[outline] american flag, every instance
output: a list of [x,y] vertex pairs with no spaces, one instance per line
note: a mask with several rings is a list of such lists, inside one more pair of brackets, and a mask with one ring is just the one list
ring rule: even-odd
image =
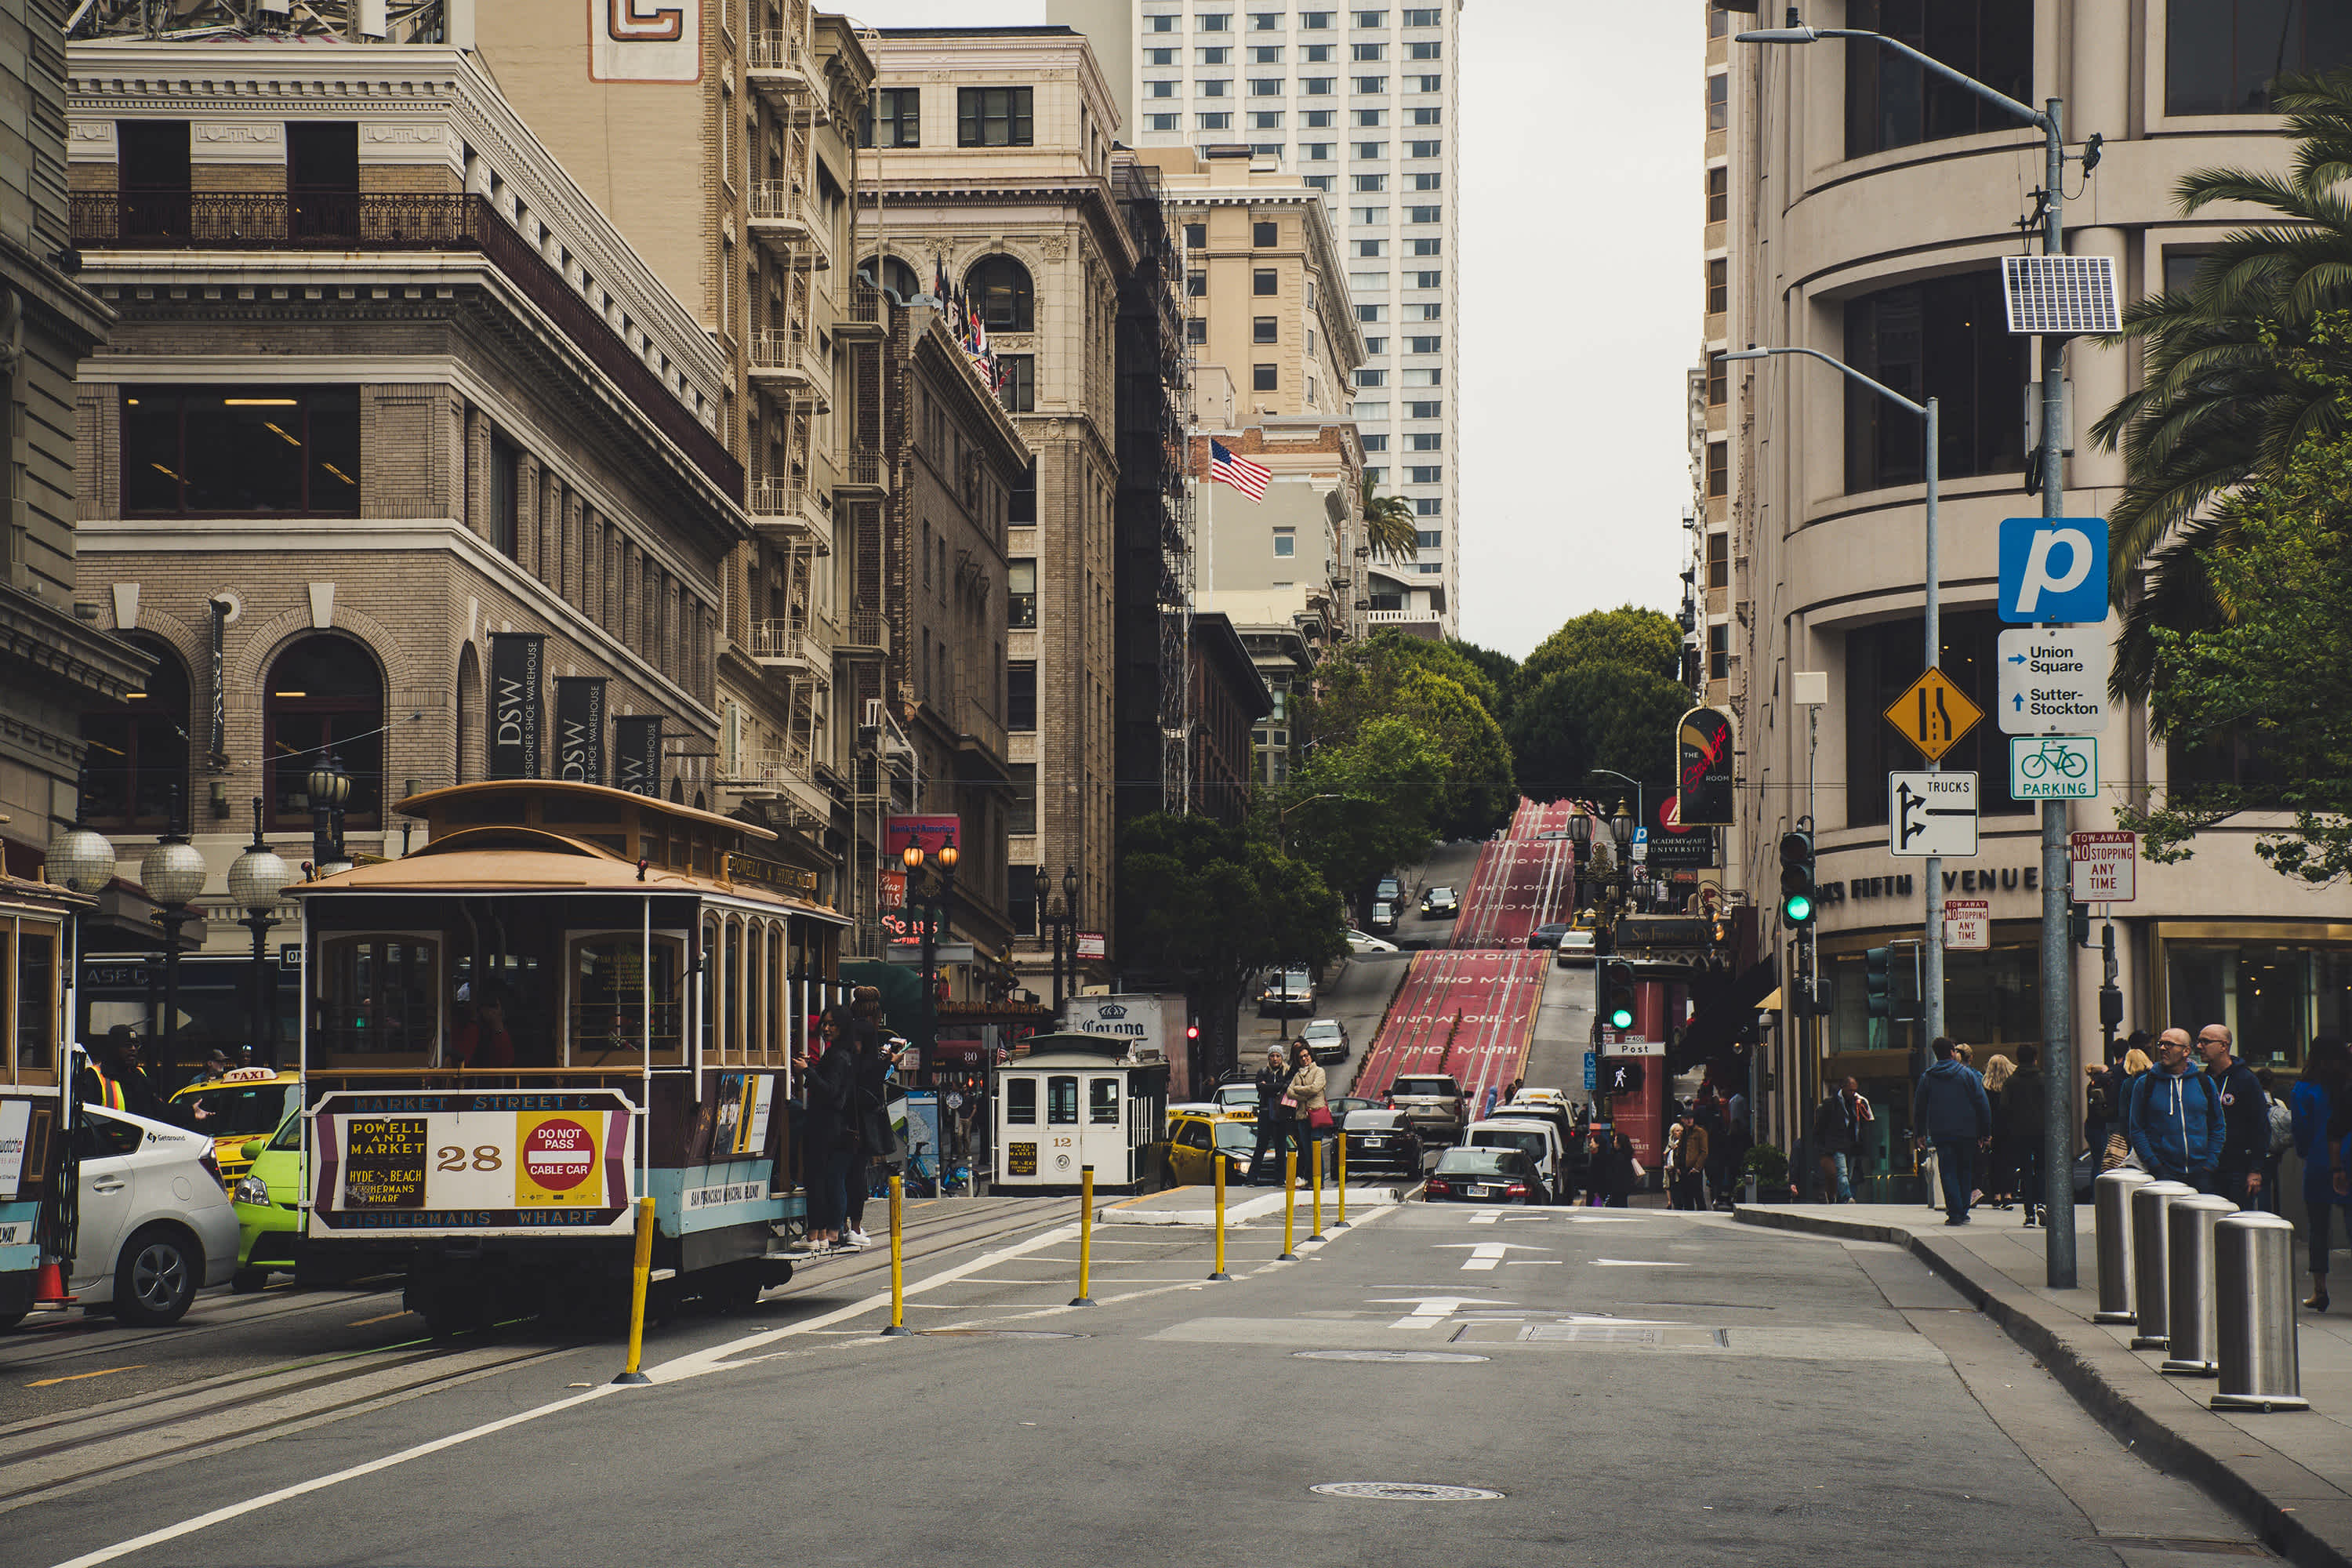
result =
[[1254,501],[1262,500],[1271,478],[1270,469],[1245,458],[1235,455],[1221,443],[1213,439],[1211,443],[1211,463],[1210,476],[1213,481],[1222,481],[1243,492]]

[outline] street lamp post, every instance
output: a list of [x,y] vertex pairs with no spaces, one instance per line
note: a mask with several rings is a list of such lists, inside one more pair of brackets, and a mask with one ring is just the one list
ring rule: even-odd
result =
[[204,856],[190,844],[184,825],[179,786],[173,786],[169,829],[142,859],[141,886],[160,906],[158,917],[165,931],[165,993],[160,1068],[167,1082],[176,1079],[177,989],[181,930],[194,916],[188,907],[201,892],[207,874]]
[[960,856],[952,836],[948,835],[935,856],[928,856],[919,840],[911,841],[901,855],[909,876],[909,898],[915,898],[915,878],[922,872],[928,861],[936,862],[920,913],[922,985],[923,994],[919,1041],[920,1060],[937,1073],[937,952],[941,932],[949,918],[953,893],[953,874]]
[[[2066,905],[2068,805],[2063,800],[2044,800],[2041,816],[2042,903],[2040,939],[2040,968],[2046,1082],[2067,1088],[2043,1120],[2044,1214],[2073,1215],[2072,1174],[2074,1135],[2072,974]],[[2062,98],[2050,97],[2039,111],[1895,38],[1864,29],[1811,27],[1802,25],[1792,4],[1784,27],[1741,32],[1737,41],[1770,44],[1807,44],[1830,37],[1868,40],[1914,61],[1923,68],[2042,132],[2045,170],[2041,211],[2044,255],[2063,254],[2064,152]],[[2044,339],[2041,405],[2040,493],[2042,517],[2054,520],[2063,512],[2063,339],[2053,335]],[[2045,1228],[2045,1283],[2054,1289],[2074,1289],[2076,1283],[2075,1226],[2070,1220]]]
[[310,771],[307,781],[314,818],[313,873],[320,878],[351,868],[342,840],[343,810],[352,792],[352,780],[338,754],[331,750]]
[[[1725,354],[1726,361],[1760,360],[1781,354],[1799,354],[1820,360],[1887,400],[1923,418],[1925,425],[1924,668],[1937,668],[1940,663],[1940,566],[1938,510],[1939,484],[1939,401],[1931,395],[1922,404],[1908,398],[1822,351],[1798,347],[1758,347],[1751,344],[1747,350]],[[1928,1041],[1944,1034],[1946,1013],[1941,857],[1928,857],[1924,864],[1925,900],[1923,932],[1925,959],[1924,1035]],[[1940,772],[1940,760],[1931,758],[1925,763],[1927,773]]]
[[[1588,770],[1589,774],[1612,777],[1635,789],[1635,824],[1645,827],[1649,825],[1646,814],[1646,803],[1643,786],[1639,781],[1612,770],[1595,768]],[[1618,816],[1623,816],[1623,806],[1621,795]],[[1624,847],[1625,838],[1620,835],[1619,839],[1621,849]]]
[[[86,755],[78,783],[74,816],[68,826],[53,837],[48,846],[45,862],[47,879],[77,894],[94,895],[103,890],[117,875],[117,851],[110,841],[87,826],[83,816],[89,793],[89,764]],[[79,1036],[79,917],[78,910],[68,917],[66,975],[69,1004],[67,1031],[68,1041]]]
[[266,933],[278,923],[273,914],[285,888],[295,879],[293,869],[267,844],[263,831],[263,800],[253,797],[254,841],[229,868],[226,879],[233,900],[247,912],[240,923],[251,932],[253,941],[252,1002],[250,1037],[257,1063],[272,1067],[278,1066],[277,1042],[274,1037],[274,984],[266,955]]

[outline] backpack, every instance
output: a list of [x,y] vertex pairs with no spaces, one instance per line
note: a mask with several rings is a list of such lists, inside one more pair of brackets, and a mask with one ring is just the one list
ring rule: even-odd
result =
[[2276,1158],[2294,1146],[2293,1114],[2288,1105],[2281,1099],[2272,1098],[2269,1101],[2267,1113],[2270,1130],[2269,1153]]

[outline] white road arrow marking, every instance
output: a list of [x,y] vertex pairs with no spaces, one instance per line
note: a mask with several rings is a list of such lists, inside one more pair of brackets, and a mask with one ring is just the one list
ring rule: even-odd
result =
[[1503,1261],[1506,1247],[1502,1243],[1475,1247],[1461,1267],[1464,1271],[1492,1270]]
[[1687,1263],[1655,1260],[1628,1260],[1610,1258],[1593,1259],[1593,1267],[1688,1267]]
[[1373,1304],[1416,1303],[1414,1312],[1391,1324],[1393,1329],[1425,1329],[1439,1326],[1464,1306],[1511,1305],[1508,1303],[1493,1303],[1481,1300],[1444,1296],[1373,1299]]
[[1473,1215],[1466,1223],[1473,1225],[1489,1225],[1496,1223],[1500,1216],[1500,1210],[1486,1210]]

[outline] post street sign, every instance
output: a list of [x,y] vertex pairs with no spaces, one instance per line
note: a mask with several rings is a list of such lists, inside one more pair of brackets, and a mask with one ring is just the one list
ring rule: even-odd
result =
[[2098,792],[2097,742],[2094,737],[2055,736],[2037,737],[2011,738],[2011,795],[2017,799],[2094,799]]
[[1939,668],[1930,667],[1884,711],[1887,721],[1930,762],[1937,761],[1982,720],[1982,712]]
[[1970,772],[1891,772],[1888,775],[1888,851],[1898,857],[1974,857],[1978,852],[1979,806],[1979,773]]
[[2001,631],[1997,638],[1998,693],[1996,716],[2001,731],[2014,735],[2101,733],[2108,727],[2107,693],[2112,659],[2111,645],[2104,623],[2058,628],[2019,628]]
[[2136,900],[2137,834],[2125,831],[2082,831],[2069,835],[2070,896],[2080,902],[2128,902]]

